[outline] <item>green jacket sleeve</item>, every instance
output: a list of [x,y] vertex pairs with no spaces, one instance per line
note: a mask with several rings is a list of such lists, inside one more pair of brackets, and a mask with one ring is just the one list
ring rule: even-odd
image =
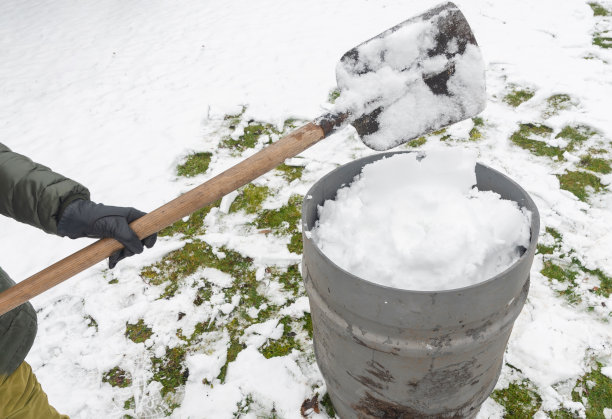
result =
[[57,222],[63,210],[68,204],[77,199],[89,199],[89,191],[85,187],[78,183],[52,171],[47,167],[36,163],[24,156],[13,152],[7,147],[0,143],[0,214],[13,218],[18,221],[37,227],[48,233],[57,234]]

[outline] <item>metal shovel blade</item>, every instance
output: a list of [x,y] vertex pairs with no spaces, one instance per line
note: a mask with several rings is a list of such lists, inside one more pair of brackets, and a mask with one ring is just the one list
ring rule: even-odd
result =
[[474,36],[463,14],[454,4],[449,2],[438,6],[416,17],[409,19],[348,51],[341,59],[336,70],[337,83],[340,89],[340,96],[336,103],[336,113],[346,115],[366,145],[376,150],[386,150],[427,133],[476,115],[484,109],[486,101],[484,63]]

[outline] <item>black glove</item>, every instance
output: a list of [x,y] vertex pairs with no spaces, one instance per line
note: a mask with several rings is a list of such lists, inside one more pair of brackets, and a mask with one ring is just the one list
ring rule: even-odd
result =
[[73,239],[84,237],[99,238],[113,238],[121,243],[126,247],[113,253],[109,258],[109,268],[114,268],[118,261],[124,258],[143,251],[143,245],[150,248],[155,244],[158,234],[154,234],[141,241],[128,224],[147,214],[131,207],[117,207],[98,204],[88,200],[78,199],[69,204],[64,210],[58,223],[58,235],[67,236]]

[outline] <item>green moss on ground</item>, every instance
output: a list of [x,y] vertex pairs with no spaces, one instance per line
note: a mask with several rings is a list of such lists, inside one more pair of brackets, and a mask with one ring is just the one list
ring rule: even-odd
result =
[[161,230],[158,234],[161,237],[171,236],[177,234],[183,234],[189,238],[204,233],[203,225],[205,218],[212,209],[212,208],[219,207],[221,200],[219,200],[191,214],[186,221],[180,220],[171,225]]
[[207,152],[198,152],[200,153],[195,153],[188,156],[185,162],[177,167],[177,173],[179,176],[190,177],[205,173],[208,169],[211,159],[213,153]]
[[291,325],[292,321],[289,316],[285,316],[278,322],[283,325],[283,335],[278,339],[274,340],[270,340],[260,348],[260,351],[266,359],[274,357],[285,356],[289,354],[293,349],[300,350],[300,347],[295,338],[296,333],[292,331],[292,327]]
[[505,408],[504,419],[520,419],[531,418],[540,408],[542,401],[541,397],[533,390],[529,380],[524,380],[520,383],[511,383],[507,388],[493,391],[491,397]]
[[331,91],[328,96],[328,102],[334,104],[336,100],[340,97],[340,91],[339,89],[335,89]]
[[544,255],[549,254],[553,254],[555,250],[559,250],[561,246],[562,235],[556,230],[550,227],[546,227],[545,231],[551,236],[553,237],[554,243],[551,245],[537,244],[537,252]]
[[290,166],[283,163],[275,168],[280,171],[282,176],[286,181],[290,183],[297,179],[301,179],[303,173],[304,167],[298,166]]
[[314,338],[313,337],[313,330],[311,314],[309,313],[304,313],[304,317],[302,318],[303,324],[303,329],[307,332],[310,339]]
[[556,230],[550,227],[546,227],[545,231],[551,235],[555,240],[556,241],[561,241],[562,239],[562,235]]
[[294,297],[304,295],[304,292],[302,284],[302,277],[299,270],[299,266],[296,264],[289,266],[286,270],[282,270],[273,267],[268,269],[271,274],[272,278],[282,284],[285,290],[291,292]]
[[104,373],[102,377],[102,381],[108,383],[114,387],[124,388],[129,386],[132,384],[132,380],[130,374],[125,371],[117,366]]
[[297,228],[297,224],[301,218],[301,205],[304,198],[300,195],[292,195],[289,199],[287,204],[278,209],[273,209],[263,210],[259,215],[255,222],[257,228],[264,229],[271,229],[280,234],[293,234]]
[[590,290],[595,294],[608,298],[612,292],[612,278],[607,276],[604,272],[599,269],[589,269],[584,266],[576,257],[572,258],[572,263],[576,268],[585,273],[599,280],[599,285]]
[[550,96],[547,100],[547,108],[544,113],[544,117],[549,117],[558,114],[560,111],[569,109],[572,105],[572,101],[570,96],[566,94],[557,94]]
[[545,276],[551,280],[557,280],[558,282],[567,284],[567,287],[561,291],[556,291],[559,295],[564,297],[570,304],[579,304],[582,300],[579,294],[577,294],[576,289],[578,285],[576,280],[578,272],[571,266],[564,268],[548,260],[544,262],[544,267],[540,272]]
[[527,88],[523,89],[513,86],[512,91],[506,95],[503,99],[503,101],[511,106],[516,107],[529,100],[534,96],[535,92],[532,90]]
[[288,250],[293,253],[298,254],[302,254],[303,252],[303,247],[302,234],[298,232],[291,235],[290,243],[287,246]]
[[413,148],[417,148],[425,144],[427,140],[426,137],[423,136],[409,141],[405,144],[407,144],[407,147]]
[[195,239],[183,247],[164,256],[161,261],[146,267],[140,273],[141,278],[152,285],[159,285],[168,283],[162,297],[169,298],[173,296],[179,287],[179,282],[185,277],[194,273],[199,267],[211,267],[231,275],[235,278],[254,278],[254,272],[252,268],[252,259],[244,256],[237,252],[223,247],[218,250],[226,256],[221,258],[213,250],[212,246],[201,240]]
[[186,348],[182,346],[178,346],[173,348],[166,348],[165,355],[161,358],[154,357],[150,360],[152,361],[153,381],[157,381],[162,385],[161,394],[163,397],[170,393],[174,393],[177,387],[185,384],[189,375],[189,371],[184,365],[185,356],[187,352]]
[[608,49],[612,48],[612,37],[611,37],[607,35],[611,32],[608,31],[604,31],[606,32],[599,32],[594,34],[592,44],[599,47],[604,49]]
[[328,393],[326,393],[321,400],[320,403],[327,414],[330,418],[335,418],[336,416],[335,410],[332,403],[331,399]]
[[126,327],[125,336],[129,339],[136,343],[140,343],[144,342],[152,336],[152,329],[145,324],[143,319],[139,319],[137,323],[135,324],[126,323]]
[[561,131],[554,138],[562,138],[568,140],[568,144],[565,148],[569,151],[573,151],[581,144],[597,133],[591,127],[584,125],[576,125],[574,126],[567,126],[563,127]]
[[578,414],[564,408],[558,410],[550,412],[546,412],[547,416],[553,419],[577,419],[581,417]]
[[96,320],[90,315],[88,315],[84,318],[87,322],[87,326],[90,327],[94,328],[96,331],[97,333],[98,329],[98,324]]
[[598,3],[594,2],[591,2],[587,4],[592,8],[594,16],[608,16],[612,15],[612,13],[605,8],[605,7]]
[[245,415],[250,412],[250,407],[253,403],[253,399],[251,395],[249,394],[243,400],[239,401],[236,405],[237,409],[233,413],[233,417],[237,419],[242,418],[244,414]]
[[563,159],[563,150],[559,147],[547,145],[544,141],[534,139],[534,137],[538,137],[542,138],[550,136],[554,129],[544,125],[527,123],[529,124],[520,124],[519,129],[511,135],[510,139],[514,144],[531,152],[536,155],[541,156],[556,157],[559,159]]
[[582,402],[586,408],[586,417],[596,419],[604,419],[603,409],[612,407],[612,379],[601,373],[602,364],[596,362],[596,367],[579,379],[572,393],[572,397],[573,401]]
[[292,195],[289,199],[287,204],[278,209],[267,209],[260,212],[254,223],[258,229],[269,230],[276,235],[290,235],[291,237],[288,248],[291,252],[300,254],[302,250],[301,232],[299,230],[299,223],[301,219],[301,207],[303,199],[302,195]]
[[604,186],[596,175],[587,172],[579,171],[566,171],[565,173],[556,176],[559,180],[561,189],[567,190],[574,194],[580,200],[586,202],[589,195],[592,191],[596,193],[604,189]]
[[480,140],[483,136],[480,130],[478,129],[484,127],[484,121],[481,117],[476,117],[472,119],[474,125],[472,129],[471,129],[469,133],[469,137],[470,141],[476,141]]
[[599,173],[606,174],[611,173],[612,169],[608,160],[601,158],[596,158],[589,155],[585,155],[580,158],[579,166],[588,170]]
[[124,410],[130,410],[136,408],[135,399],[133,396],[126,400],[125,401],[123,406]]
[[252,121],[244,129],[242,134],[235,139],[230,136],[224,137],[220,143],[220,147],[227,148],[240,152],[244,151],[246,149],[255,147],[261,137],[265,135],[269,136],[280,133],[271,124]]
[[261,205],[270,194],[270,189],[266,186],[257,186],[253,184],[248,184],[240,190],[239,194],[230,206],[229,211],[230,213],[242,210],[249,214],[253,214],[261,210]]

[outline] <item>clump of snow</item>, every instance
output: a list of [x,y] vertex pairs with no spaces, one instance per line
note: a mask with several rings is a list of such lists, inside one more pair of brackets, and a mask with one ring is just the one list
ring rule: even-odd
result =
[[475,153],[454,149],[430,152],[425,156],[414,153],[399,154],[367,164],[350,186],[339,189],[335,200],[327,200],[319,209],[319,218],[312,232],[313,240],[330,259],[344,269],[366,280],[387,286],[404,289],[428,291],[460,288],[483,281],[503,271],[520,257],[520,248],[529,246],[531,213],[513,201],[503,200],[496,192],[476,190]]
[[[458,29],[450,33],[446,32],[444,21],[454,19],[464,19],[456,8],[448,8],[439,13],[419,19],[412,19],[362,44],[343,57],[336,70],[337,81],[342,93],[336,103],[338,112],[348,112],[354,119],[370,114],[370,118],[375,118],[378,128],[372,132],[360,133],[365,144],[377,150],[387,150],[403,142],[475,115],[483,110],[486,102],[484,64],[479,48],[466,40],[464,32]],[[438,87],[435,93],[426,81],[444,73],[451,73],[444,87]],[[450,35],[454,37],[445,44],[441,40]]]

